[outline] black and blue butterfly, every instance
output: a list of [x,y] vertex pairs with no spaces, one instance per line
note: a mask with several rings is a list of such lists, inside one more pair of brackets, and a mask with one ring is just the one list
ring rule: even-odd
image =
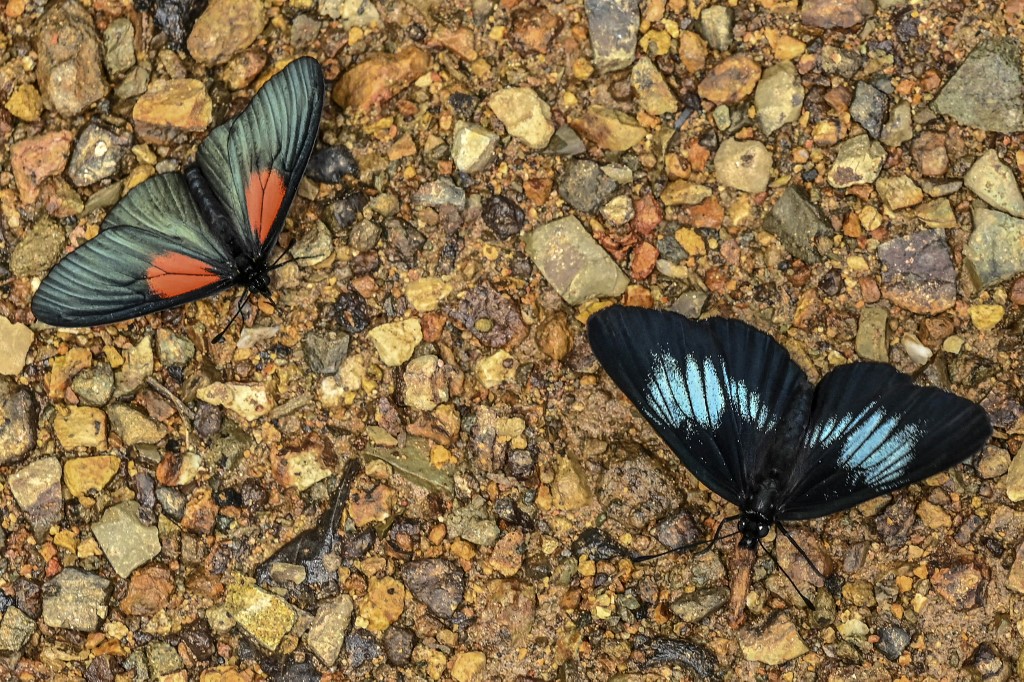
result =
[[594,314],[588,321],[588,336],[594,353],[601,365],[683,463],[704,485],[739,508],[737,532],[742,546],[754,549],[775,525],[788,536],[780,522],[820,518],[931,476],[969,458],[984,446],[993,432],[987,413],[977,404],[937,388],[916,386],[909,376],[884,363],[858,362],[836,367],[814,386],[781,345],[768,335],[741,321],[716,317],[696,322],[676,313],[613,305]]

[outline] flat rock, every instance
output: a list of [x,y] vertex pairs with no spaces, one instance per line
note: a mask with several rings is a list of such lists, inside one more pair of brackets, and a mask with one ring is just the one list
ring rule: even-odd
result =
[[401,576],[405,586],[414,597],[423,603],[437,616],[445,620],[450,619],[463,602],[466,588],[466,575],[458,565],[446,559],[438,558],[409,561],[401,568]]
[[421,277],[419,280],[407,282],[405,295],[411,306],[419,312],[431,312],[437,310],[441,304],[453,291],[452,285],[439,277]]
[[167,430],[163,425],[148,417],[138,410],[123,404],[115,404],[108,407],[106,411],[112,431],[118,435],[125,445],[130,446],[141,444],[155,444],[161,441],[167,434]]
[[1013,278],[1024,271],[1024,220],[1010,216],[1001,212],[975,206],[972,211],[974,229],[963,252],[966,267],[976,285],[982,290]]
[[888,322],[889,311],[883,306],[875,305],[868,305],[861,310],[855,345],[856,351],[859,357],[865,360],[884,363],[889,361]]
[[640,17],[639,0],[584,0],[594,65],[602,73],[616,70],[628,67],[634,61]]
[[714,170],[716,179],[725,186],[754,194],[766,191],[772,169],[772,155],[760,141],[739,141],[731,137],[721,143],[714,157]]
[[670,610],[683,621],[687,623],[696,623],[722,608],[728,603],[730,594],[728,589],[720,587],[710,587],[696,590],[677,599],[671,603]]
[[882,293],[889,300],[908,311],[921,314],[935,314],[952,308],[956,301],[956,272],[943,230],[925,230],[891,240],[880,245],[877,251],[878,257],[883,266]]
[[754,92],[754,99],[759,126],[765,135],[769,135],[788,123],[796,122],[799,118],[803,103],[805,92],[795,66],[790,62],[782,62],[764,70]]
[[63,466],[64,483],[71,495],[82,498],[101,490],[110,482],[119,470],[121,461],[116,455],[99,455],[68,459]]
[[527,253],[552,287],[572,306],[594,298],[616,296],[624,293],[629,280],[610,256],[591,236],[577,218],[571,216],[543,224],[525,237]]
[[872,138],[879,138],[887,116],[889,103],[886,95],[873,86],[863,81],[857,83],[853,100],[849,110],[851,118],[862,126]]
[[61,484],[61,465],[55,457],[45,457],[29,463],[11,474],[8,483],[15,500],[28,517],[34,529],[38,532],[44,531],[54,524],[59,522],[63,514],[63,502]]
[[648,57],[642,57],[634,64],[630,78],[630,83],[638,104],[642,110],[654,116],[677,112],[679,106],[677,98],[654,63]]
[[903,175],[879,177],[875,183],[875,188],[888,210],[895,211],[921,204],[924,198],[924,193],[913,181],[910,177]]
[[874,15],[875,5],[872,0],[804,0],[801,10],[800,19],[803,24],[817,28],[830,29],[838,28],[842,29],[851,28],[862,23],[869,17]]
[[73,117],[107,96],[110,87],[104,77],[99,38],[94,27],[92,15],[76,0],[65,0],[54,4],[36,23],[35,49],[38,55],[35,77],[45,105],[65,117]]
[[586,110],[582,116],[572,119],[570,125],[582,138],[599,148],[614,152],[625,151],[643,142],[647,135],[647,130],[638,123],[636,119],[622,111],[594,104]]
[[42,620],[47,626],[53,628],[65,628],[85,632],[95,632],[107,614],[107,604],[111,589],[111,582],[103,577],[74,568],[67,568],[43,586]]
[[913,109],[907,101],[902,101],[890,109],[889,116],[879,136],[880,141],[886,146],[895,147],[914,138],[913,123]]
[[557,179],[557,190],[560,197],[576,210],[593,214],[614,195],[618,188],[618,184],[604,172],[596,162],[588,159],[568,160]]
[[724,5],[713,5],[703,9],[700,14],[698,29],[709,45],[717,51],[724,52],[730,47],[733,41],[732,31],[733,27],[732,11]]
[[135,571],[128,582],[127,592],[117,605],[119,610],[130,616],[151,616],[156,614],[167,607],[175,590],[174,575],[165,567],[156,564],[152,564]]
[[949,229],[958,227],[958,223],[957,218],[951,203],[948,198],[943,197],[919,204],[913,214],[930,228],[938,228]]
[[268,652],[275,651],[285,636],[290,632],[296,621],[297,615],[294,609],[282,598],[253,585],[241,584],[233,584],[228,588],[225,600],[225,606],[228,612],[248,636],[263,649]]
[[673,206],[682,205],[689,206],[699,204],[712,196],[713,192],[710,187],[683,179],[677,179],[666,185],[659,198],[665,206]]
[[711,69],[698,86],[698,95],[716,104],[734,105],[741,102],[754,91],[762,73],[761,68],[752,58],[744,54],[730,56]]
[[268,393],[265,385],[248,384],[229,382],[216,382],[196,390],[196,396],[199,400],[211,404],[226,407],[245,419],[251,421],[269,412],[273,406],[273,402]]
[[124,73],[136,64],[135,45],[136,34],[134,26],[129,18],[122,16],[112,20],[103,33],[103,57],[108,73],[115,75]]
[[938,113],[952,118],[961,124],[995,132],[1010,133],[1024,130],[1024,77],[1021,70],[1020,44],[1015,38],[997,38],[982,42],[975,48],[933,101],[931,107]]
[[[20,323],[13,323],[7,318],[0,315],[0,375],[18,376],[24,368],[28,353],[34,338],[34,334],[30,328]],[[0,461],[4,460],[0,454]]]
[[555,130],[550,106],[530,87],[509,87],[493,93],[487,100],[488,106],[505,127],[508,133],[533,149],[542,149],[547,146]]
[[20,652],[37,627],[34,619],[30,618],[21,610],[13,606],[8,606],[0,619],[0,652]]
[[138,98],[132,110],[132,116],[136,133],[143,142],[157,144],[167,144],[183,133],[192,133],[206,130],[212,124],[212,102],[202,82],[195,79],[178,78],[152,81],[143,95]]
[[1024,219],[1024,198],[1011,169],[1000,161],[996,150],[990,149],[975,161],[964,177],[964,185],[994,209]]
[[322,663],[327,666],[333,666],[339,657],[346,636],[351,626],[354,610],[354,603],[352,597],[346,593],[335,598],[320,602],[312,624],[305,636],[306,644]]
[[10,378],[0,376],[0,466],[17,463],[36,447],[38,408],[32,389],[20,385]]
[[128,149],[130,139],[124,135],[118,135],[96,124],[89,124],[82,132],[77,139],[67,170],[68,177],[76,187],[82,187],[96,183],[109,177],[116,173]]
[[946,135],[942,133],[933,131],[926,131],[921,133],[911,146],[911,153],[913,160],[924,176],[931,177],[942,177],[947,173],[949,166],[949,158],[946,146]]
[[10,165],[21,200],[27,204],[34,203],[39,196],[41,183],[47,178],[58,175],[65,170],[70,152],[73,135],[71,131],[56,131],[26,138],[15,143],[10,147]]
[[504,350],[499,350],[494,353],[479,360],[475,368],[476,376],[484,387],[490,389],[495,388],[504,382],[514,380],[518,364],[511,354]]
[[71,388],[78,397],[81,405],[96,407],[105,405],[110,399],[113,393],[114,385],[114,373],[110,365],[104,362],[100,362],[90,367],[86,368],[74,376],[71,382]]
[[794,185],[789,185],[764,220],[764,228],[778,238],[790,253],[808,263],[815,263],[821,259],[816,246],[817,238],[830,232],[830,228],[819,208],[810,202],[809,198],[804,190]]
[[114,397],[118,398],[134,394],[154,372],[155,364],[151,336],[147,334],[135,346],[124,351],[122,364],[115,373],[115,388]]
[[827,177],[829,184],[833,187],[839,189],[850,187],[856,185],[873,183],[877,178],[887,155],[883,146],[865,134],[854,137],[838,145],[836,149],[836,157],[828,172]]
[[422,184],[413,194],[411,198],[413,203],[417,205],[435,206],[453,206],[460,209],[464,207],[466,202],[466,191],[457,186],[449,177],[442,177],[435,180]]
[[333,101],[344,109],[366,112],[391,99],[426,73],[430,67],[430,57],[428,53],[414,45],[408,45],[394,53],[375,53],[368,55],[358,64],[352,67],[341,76],[333,87],[331,94]]
[[780,665],[806,654],[809,650],[792,621],[783,614],[761,631],[746,628],[739,633],[739,643],[742,654],[746,660],[760,662],[769,665]]
[[303,339],[303,350],[310,369],[317,374],[332,375],[336,373],[348,354],[350,343],[350,336],[344,332],[310,331]]
[[332,472],[323,465],[323,453],[320,448],[310,447],[297,451],[287,453],[280,458],[280,463],[275,469],[275,477],[283,487],[294,487],[301,493],[316,483],[327,478]]
[[162,549],[157,527],[145,524],[140,517],[141,507],[136,500],[128,500],[105,510],[100,520],[93,524],[91,529],[106,557],[118,575],[126,579],[133,571],[158,555]]
[[451,146],[452,159],[459,170],[464,173],[474,173],[484,170],[493,163],[499,136],[480,125],[465,121],[458,121],[455,126]]
[[209,65],[218,64],[251,45],[266,25],[267,17],[263,3],[249,0],[211,0],[206,8],[196,21],[187,41],[188,51],[198,62]]

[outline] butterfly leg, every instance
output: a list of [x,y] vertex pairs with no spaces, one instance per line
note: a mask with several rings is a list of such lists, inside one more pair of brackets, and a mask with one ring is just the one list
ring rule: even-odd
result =
[[776,522],[776,526],[779,530],[797,550],[813,571],[817,575],[824,580],[829,580],[816,566],[799,544],[795,540],[784,526],[780,523]]
[[708,545],[695,554],[700,554],[709,550],[720,539],[725,539],[734,535],[738,534],[739,530],[724,536],[721,536],[722,527],[727,523],[739,519],[741,515],[735,515],[723,519],[718,525],[715,532],[710,540],[703,540],[669,549],[661,552],[647,555],[638,555],[634,554],[629,558],[635,563],[639,563],[671,554],[684,552],[702,546],[700,545]]
[[761,548],[772,560],[776,566],[792,585],[807,607],[808,609],[813,611],[815,608],[814,604],[803,593],[796,584],[791,577],[782,567],[773,553],[767,548],[763,542],[759,540],[758,542]]
[[243,294],[239,297],[237,308],[223,328],[213,339],[212,342],[216,344],[223,342],[225,334],[235,320],[241,313],[251,294],[250,290],[246,289]]

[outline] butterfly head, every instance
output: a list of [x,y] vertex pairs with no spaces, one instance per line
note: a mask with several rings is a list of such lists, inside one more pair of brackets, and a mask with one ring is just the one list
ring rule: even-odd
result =
[[743,547],[750,549],[755,549],[758,545],[760,540],[766,536],[769,532],[771,527],[771,522],[764,515],[754,512],[746,512],[740,519],[737,526],[738,531],[742,534],[739,544]]
[[270,274],[266,264],[261,261],[257,261],[250,264],[243,269],[242,278],[242,282],[252,293],[261,295],[269,299],[271,297],[270,286]]

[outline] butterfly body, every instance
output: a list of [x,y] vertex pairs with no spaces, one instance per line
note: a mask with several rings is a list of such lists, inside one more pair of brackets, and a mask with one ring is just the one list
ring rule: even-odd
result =
[[290,63],[263,86],[239,116],[213,129],[200,146],[194,163],[183,172],[164,173],[150,178],[133,188],[107,215],[98,234],[60,261],[40,284],[31,306],[38,320],[57,326],[76,327],[113,323],[181,305],[239,285],[252,293],[270,297],[270,260],[313,147],[319,127],[324,93],[323,71],[315,59],[303,57]]
[[992,434],[988,417],[979,406],[940,389],[915,386],[908,376],[883,363],[852,363],[834,369],[813,386],[785,349],[770,337],[743,322],[721,318],[693,321],[675,313],[617,306],[594,313],[587,325],[591,347],[602,366],[689,470],[710,489],[739,508],[738,525],[742,546],[754,548],[778,522],[825,516],[922,479],[958,463],[978,451]]

